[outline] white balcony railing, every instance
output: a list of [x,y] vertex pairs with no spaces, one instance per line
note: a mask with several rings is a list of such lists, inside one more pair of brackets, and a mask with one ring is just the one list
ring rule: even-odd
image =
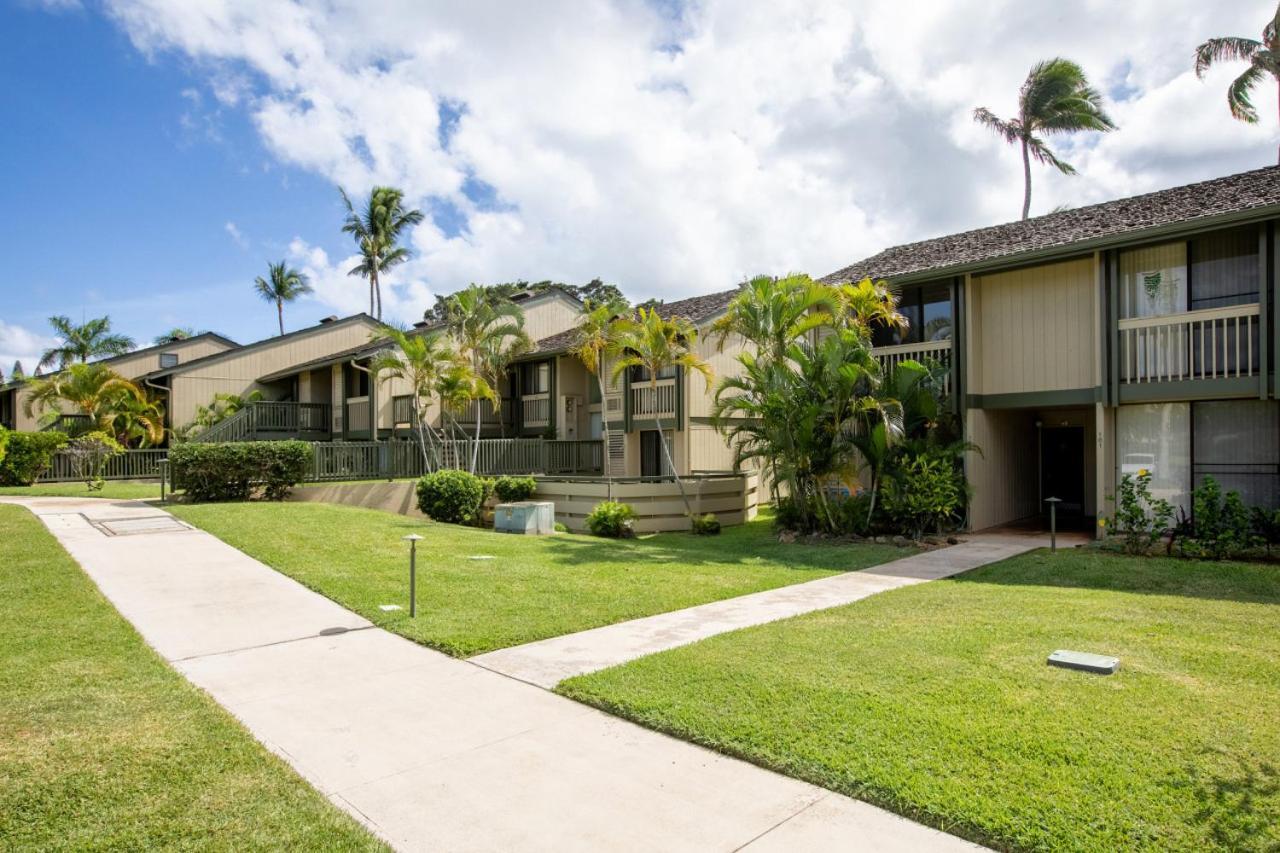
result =
[[1129,383],[1252,377],[1258,374],[1260,353],[1259,336],[1260,311],[1257,303],[1191,311],[1172,315],[1119,320],[1120,380]]
[[921,362],[935,361],[945,366],[948,372],[944,380],[944,393],[951,394],[952,340],[942,340],[877,347],[872,349],[872,354],[880,363],[883,370],[888,371],[904,361],[913,360]]
[[633,417],[646,418],[674,417],[676,410],[676,379],[657,380],[656,387],[645,381],[631,387],[631,412]]
[[524,427],[545,427],[550,425],[550,401],[548,393],[526,395],[522,399],[522,422]]

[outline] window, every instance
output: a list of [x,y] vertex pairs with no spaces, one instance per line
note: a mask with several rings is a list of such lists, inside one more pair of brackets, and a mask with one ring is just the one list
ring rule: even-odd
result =
[[1191,507],[1189,495],[1191,488],[1191,415],[1189,402],[1121,406],[1117,414],[1117,450],[1119,478],[1127,474],[1136,476],[1143,470],[1150,472],[1152,498],[1168,500],[1174,507],[1183,507],[1189,514]]
[[[649,376],[649,371],[642,366],[637,365],[630,368],[630,381],[634,383],[650,381]],[[678,368],[671,366],[659,371],[657,379],[661,380],[666,379],[672,379],[677,376]]]
[[1263,506],[1273,508],[1280,506],[1280,402],[1259,400],[1198,401],[1192,404],[1193,454],[1194,482],[1198,487],[1206,476],[1212,476],[1224,492],[1239,491],[1246,506]]
[[173,368],[179,365],[179,353],[167,352],[159,355],[159,365],[161,369]]
[[1119,282],[1120,316],[1126,319],[1167,315],[1187,310],[1188,299],[1187,292],[1186,245],[1183,241],[1121,252],[1119,258]]
[[899,344],[928,342],[948,340],[952,339],[952,319],[951,286],[946,282],[901,288],[899,295],[898,311],[906,318],[909,327],[904,331],[880,326],[872,330],[872,346],[889,346]]
[[550,389],[550,362],[543,362],[521,364],[521,395],[541,394],[548,393]]
[[1255,228],[1249,227],[1216,232],[1193,239],[1188,246],[1192,310],[1256,303],[1259,298],[1258,234]]
[[346,366],[346,397],[349,399],[355,397],[367,397],[369,393],[369,378],[368,374],[351,366]]

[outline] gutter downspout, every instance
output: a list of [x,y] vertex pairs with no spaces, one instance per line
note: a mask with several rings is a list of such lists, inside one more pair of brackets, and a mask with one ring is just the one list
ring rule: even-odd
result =
[[[144,385],[156,390],[165,392],[166,403],[171,402],[171,389],[164,386],[159,386],[144,377],[142,379]],[[166,425],[172,435],[173,427],[171,406],[165,405],[165,415]]]
[[375,387],[375,378],[371,371],[367,368],[362,366],[353,358],[348,362],[353,368],[362,372],[369,376],[369,391],[368,396],[370,423],[370,439],[376,441],[377,435]]

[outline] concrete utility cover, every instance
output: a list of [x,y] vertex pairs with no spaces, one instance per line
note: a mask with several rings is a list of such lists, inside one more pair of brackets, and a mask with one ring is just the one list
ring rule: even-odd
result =
[[109,536],[191,531],[193,528],[170,515],[153,516],[113,519],[105,519],[91,520],[91,523]]
[[1057,650],[1048,657],[1048,665],[1100,674],[1112,674],[1116,672],[1119,666],[1119,658],[1090,653],[1067,650]]

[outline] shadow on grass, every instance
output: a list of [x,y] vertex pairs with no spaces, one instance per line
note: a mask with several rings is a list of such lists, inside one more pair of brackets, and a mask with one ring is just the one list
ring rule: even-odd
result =
[[[1210,837],[1223,849],[1234,850],[1259,849],[1259,841],[1266,838],[1276,819],[1276,802],[1280,794],[1280,772],[1273,764],[1244,757],[1235,757],[1236,769],[1231,773],[1214,772],[1196,763],[1188,765],[1186,771],[1197,805],[1194,819],[1205,827]],[[1220,750],[1206,748],[1200,752],[1202,757],[1227,756]]]
[[1165,557],[1136,557],[1102,551],[1090,547],[1054,552],[1039,550],[976,569],[950,578],[947,582],[1090,589],[1132,593],[1234,601],[1245,603],[1280,603],[1280,568],[1272,564],[1204,561]]

